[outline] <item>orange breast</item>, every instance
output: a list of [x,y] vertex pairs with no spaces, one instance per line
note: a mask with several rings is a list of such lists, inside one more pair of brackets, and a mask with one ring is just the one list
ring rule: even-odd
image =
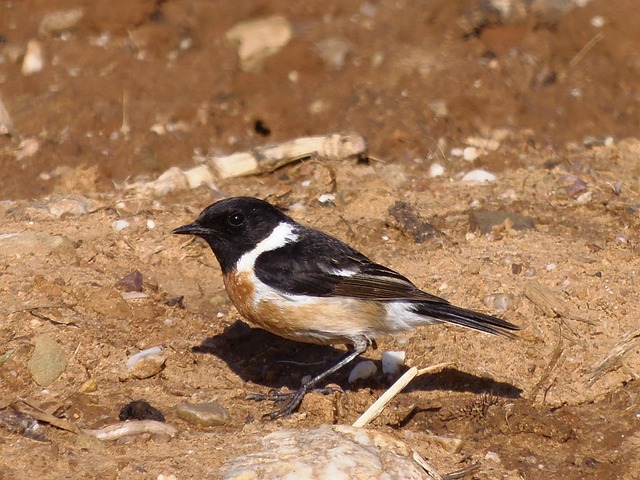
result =
[[379,302],[363,301],[340,297],[294,300],[279,295],[274,291],[264,292],[265,288],[256,289],[253,280],[253,276],[245,272],[233,271],[224,278],[225,286],[230,299],[241,315],[251,323],[272,333],[290,339],[309,343],[326,344],[351,343],[351,339],[363,336],[371,338],[390,333],[385,321],[386,311],[384,305]]

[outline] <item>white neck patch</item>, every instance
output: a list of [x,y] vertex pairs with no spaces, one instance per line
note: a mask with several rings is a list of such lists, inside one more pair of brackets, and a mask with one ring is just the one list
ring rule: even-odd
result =
[[295,226],[284,222],[278,225],[267,238],[258,243],[254,249],[242,255],[237,264],[237,272],[248,272],[252,271],[258,257],[263,253],[280,248],[298,239],[299,235],[295,233]]

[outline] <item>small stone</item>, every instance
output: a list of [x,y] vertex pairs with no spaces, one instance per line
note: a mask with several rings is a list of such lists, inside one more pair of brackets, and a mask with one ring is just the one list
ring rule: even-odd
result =
[[470,146],[464,148],[463,153],[463,159],[466,161],[471,162],[478,158],[480,154],[477,148]]
[[271,17],[247,21],[239,23],[230,29],[224,36],[227,41],[239,43],[238,54],[240,62],[240,69],[245,72],[256,73],[260,71],[266,58],[276,53],[286,45],[292,37],[292,29],[287,19],[282,16],[277,15]]
[[429,108],[437,117],[446,118],[450,115],[449,114],[447,104],[445,100],[436,100],[428,103]]
[[46,387],[50,385],[65,371],[67,364],[66,354],[62,347],[52,338],[46,334],[42,334],[34,338],[35,347],[32,355],[28,363],[28,368],[35,382],[42,387]]
[[79,8],[62,10],[47,13],[41,20],[39,27],[39,33],[44,36],[58,33],[69,30],[77,25],[84,15],[83,9]]
[[63,215],[74,216],[84,215],[94,208],[92,201],[85,197],[77,196],[73,196],[71,197],[63,197],[54,199],[48,203],[47,208],[50,214],[58,218],[62,217]]
[[488,171],[477,169],[466,173],[460,181],[468,183],[491,183],[496,181],[496,176]]
[[403,351],[384,351],[381,356],[382,369],[383,373],[393,375],[399,373],[400,369],[404,365],[406,357],[406,353]]
[[412,237],[415,242],[420,244],[432,239],[444,237],[442,232],[422,218],[410,204],[399,201],[393,204],[388,210],[393,222],[400,231],[408,236]]
[[166,361],[166,357],[161,346],[158,346],[143,350],[133,355],[127,360],[126,369],[128,373],[132,378],[141,379],[149,378],[159,373],[163,368]]
[[212,401],[206,403],[196,404],[185,402],[178,404],[177,409],[177,416],[187,423],[204,426],[218,426],[227,424],[230,421],[231,417],[225,408],[221,406],[218,402]]
[[134,270],[119,280],[115,283],[115,287],[120,289],[126,292],[141,292],[143,288],[143,276],[141,272],[137,270]]
[[97,391],[98,386],[96,381],[93,377],[83,383],[79,388],[78,391],[81,393],[93,393]]
[[28,158],[36,154],[39,149],[40,144],[37,139],[33,138],[26,138],[21,141],[17,149],[15,149],[13,153],[16,160],[20,161],[26,158]]
[[348,383],[353,383],[359,380],[363,380],[371,377],[375,375],[377,371],[377,368],[374,362],[370,360],[366,360],[358,363],[351,371],[348,378]]
[[130,226],[130,222],[126,220],[122,219],[113,222],[112,226],[115,231],[119,232],[129,227]]
[[14,257],[27,255],[44,256],[54,253],[62,254],[76,257],[76,252],[73,243],[66,237],[59,235],[53,235],[38,233],[7,233],[5,234],[0,234],[0,256]]
[[439,163],[435,162],[430,165],[429,170],[429,177],[433,178],[441,176],[445,173],[445,170],[443,166]]
[[339,70],[343,68],[351,48],[350,44],[346,40],[339,38],[329,38],[316,43],[316,50],[326,65],[330,68],[335,70]]
[[14,128],[13,123],[9,114],[0,96],[0,135],[12,135],[14,132]]
[[478,230],[484,235],[491,233],[494,227],[502,225],[507,221],[510,222],[510,227],[515,230],[522,230],[535,229],[534,219],[515,212],[487,210],[473,210],[469,215],[470,230]]
[[513,305],[515,298],[513,294],[507,294],[502,293],[498,294],[494,294],[488,295],[484,298],[483,303],[488,307],[496,310],[500,310],[504,311],[509,309]]
[[495,463],[500,463],[501,461],[499,456],[497,453],[490,451],[489,451],[485,454],[484,459],[484,460],[491,461]]
[[41,71],[44,66],[44,57],[42,45],[38,40],[30,40],[27,45],[26,53],[25,54],[22,65],[22,75],[28,76]]

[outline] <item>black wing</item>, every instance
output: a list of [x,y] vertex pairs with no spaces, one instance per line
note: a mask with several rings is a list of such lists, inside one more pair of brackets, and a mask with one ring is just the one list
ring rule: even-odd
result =
[[258,257],[255,264],[255,271],[258,278],[265,283],[288,294],[328,297],[340,296],[383,301],[425,301],[448,304],[446,300],[429,294],[420,290],[407,278],[388,268],[373,262],[357,251],[340,241],[315,230],[304,228],[304,233],[299,240],[272,251],[265,252]]

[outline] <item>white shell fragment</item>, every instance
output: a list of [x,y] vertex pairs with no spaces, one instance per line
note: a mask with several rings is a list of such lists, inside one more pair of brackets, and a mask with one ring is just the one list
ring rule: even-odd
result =
[[474,183],[483,183],[487,182],[490,183],[496,181],[496,176],[488,171],[477,169],[469,172],[464,175],[461,182]]
[[366,360],[358,363],[352,370],[349,375],[348,380],[349,383],[353,383],[357,381],[369,378],[376,374],[377,368],[374,362],[370,360]]
[[406,353],[403,351],[386,351],[381,354],[382,369],[383,373],[388,374],[394,375],[399,373],[401,367],[405,365]]

